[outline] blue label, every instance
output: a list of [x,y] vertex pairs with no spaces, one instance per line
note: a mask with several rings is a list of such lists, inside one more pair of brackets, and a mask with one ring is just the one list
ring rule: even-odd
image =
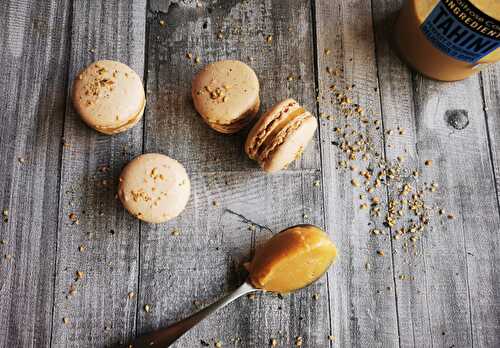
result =
[[479,60],[500,47],[500,22],[488,16],[479,10],[467,0],[441,0],[432,11],[421,26],[421,30],[430,42],[438,49],[444,53],[456,59],[470,63],[475,63]]

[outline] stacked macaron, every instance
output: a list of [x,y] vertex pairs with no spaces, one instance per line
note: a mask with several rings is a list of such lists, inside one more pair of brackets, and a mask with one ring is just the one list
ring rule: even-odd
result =
[[194,78],[192,84],[192,96],[195,107],[206,123],[213,129],[222,133],[229,134],[237,132],[249,124],[257,113],[260,106],[259,91],[259,82],[255,73],[249,66],[242,62],[233,60],[225,60],[216,62],[208,65],[201,70]]
[[139,122],[144,112],[146,102],[144,90],[140,77],[128,66],[120,62],[109,60],[101,60],[91,64],[78,74],[73,85],[72,96],[73,105],[83,121],[89,126],[102,133],[110,135],[122,132],[129,129]]
[[245,145],[245,150],[250,158],[256,160],[264,171],[272,173],[285,168],[293,161],[301,156],[305,148],[312,138],[317,128],[317,122],[315,117],[309,112],[299,105],[299,103],[292,99],[287,99],[274,106],[262,116],[249,133]]

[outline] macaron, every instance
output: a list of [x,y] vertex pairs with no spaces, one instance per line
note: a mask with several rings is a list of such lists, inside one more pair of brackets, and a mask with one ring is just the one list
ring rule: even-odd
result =
[[72,101],[75,109],[83,121],[89,126],[102,133],[110,135],[125,131],[137,124],[143,115],[146,102],[142,81],[138,74],[125,64],[110,60],[103,60],[92,63],[77,75],[72,88]]
[[287,99],[275,105],[261,117],[251,130],[248,135],[245,145],[245,151],[251,159],[256,160],[259,164],[266,172],[273,173],[285,168],[293,161],[301,156],[304,150],[313,137],[317,127],[317,120],[312,114],[300,106],[298,102],[292,99]]
[[206,66],[195,76],[192,82],[192,97],[195,108],[209,126],[219,132],[227,134],[235,133],[245,127],[254,117],[257,113],[260,106],[259,89],[259,81],[254,71],[246,64],[240,61],[232,60],[226,60],[213,63]]
[[151,223],[161,223],[174,218],[180,214],[185,208],[190,196],[190,181],[185,169],[179,162],[165,155],[156,153],[150,153],[141,155],[135,158],[125,166],[119,178],[119,182],[118,195],[124,207],[133,215],[139,219]]

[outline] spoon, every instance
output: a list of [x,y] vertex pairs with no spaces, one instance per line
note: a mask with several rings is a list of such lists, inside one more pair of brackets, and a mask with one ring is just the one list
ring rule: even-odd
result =
[[[256,251],[254,258],[250,264],[250,277],[235,291],[196,313],[166,328],[160,329],[137,338],[123,347],[132,348],[167,348],[185,333],[211,314],[242,296],[249,293],[265,291],[278,292],[290,292],[306,287],[314,282],[323,275],[336,257],[336,251],[335,247],[326,234],[320,228],[313,225],[301,224],[286,229],[275,235]],[[298,269],[296,264],[292,265],[293,270],[282,279],[286,287],[282,289],[275,287],[281,282],[271,279],[273,274],[269,270],[284,258],[298,255],[306,258],[304,264],[308,272]],[[299,253],[304,250],[308,251],[312,249],[325,252],[326,257],[313,264],[317,267],[313,269],[308,264],[312,257],[308,257],[307,253]],[[251,284],[257,284],[258,288]]]
[[246,280],[241,286],[231,293],[212,304],[190,316],[166,328],[161,329],[139,337],[124,347],[143,348],[161,348],[168,347],[172,344],[185,333],[214,312],[222,308],[242,296],[249,293],[264,290],[255,288]]

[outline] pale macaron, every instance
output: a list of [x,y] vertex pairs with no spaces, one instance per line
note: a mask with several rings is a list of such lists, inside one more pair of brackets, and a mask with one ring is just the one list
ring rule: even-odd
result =
[[317,120],[312,114],[300,106],[298,102],[292,99],[287,99],[275,105],[261,117],[251,130],[248,135],[245,145],[245,151],[251,159],[256,160],[265,171],[271,173],[278,171],[285,168],[292,162],[300,157],[306,147],[313,137],[317,128]]
[[142,117],[146,102],[144,89],[141,79],[138,74],[125,64],[110,60],[101,60],[91,64],[80,72],[75,79],[72,90],[72,100],[74,107],[81,118],[87,125],[102,133],[110,135],[125,131],[137,124]]
[[219,132],[227,134],[235,133],[245,127],[254,118],[258,111],[260,106],[259,89],[259,81],[254,71],[246,64],[240,61],[232,60],[226,60],[213,63],[206,66],[195,76],[192,82],[192,97],[195,108],[209,126]]
[[185,169],[179,162],[163,154],[151,153],[141,155],[129,162],[123,170],[119,178],[119,182],[118,195],[124,207],[134,216],[144,221],[151,223],[161,223],[172,219],[179,215],[185,208],[190,196],[190,181]]

